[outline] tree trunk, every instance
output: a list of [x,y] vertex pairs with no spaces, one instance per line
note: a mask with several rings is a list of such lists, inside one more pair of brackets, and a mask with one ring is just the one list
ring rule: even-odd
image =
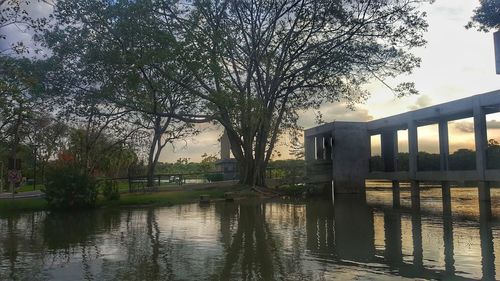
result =
[[159,136],[156,132],[151,143],[148,158],[147,173],[146,178],[147,176],[147,186],[149,187],[153,187],[154,185],[154,173],[156,165],[155,158],[155,152]]
[[267,167],[267,163],[263,160],[259,160],[248,157],[250,159],[237,159],[240,178],[239,181],[240,184],[251,186],[258,186],[265,187],[266,185],[265,176],[265,172]]
[[170,123],[169,119],[162,127],[161,121],[161,117],[156,117],[154,125],[154,134],[152,142],[150,148],[148,157],[147,178],[147,187],[153,187],[155,183],[154,176],[155,168],[157,164],[162,150],[165,144],[162,144],[162,137],[168,127],[169,122]]

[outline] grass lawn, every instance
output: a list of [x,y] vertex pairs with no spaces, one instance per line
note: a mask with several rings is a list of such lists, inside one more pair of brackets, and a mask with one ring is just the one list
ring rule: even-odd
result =
[[47,209],[47,203],[45,199],[41,198],[31,198],[29,199],[24,199],[4,200],[0,200],[0,213],[11,211],[39,211]]
[[32,184],[28,185],[25,185],[18,189],[17,188],[17,192],[28,192],[36,190],[42,190],[40,189],[44,188],[44,185],[42,184],[37,184],[35,188],[36,189],[33,189],[33,185]]
[[[169,206],[186,203],[197,202],[201,194],[202,195],[209,195],[211,199],[220,199],[224,198],[224,193],[229,191],[237,193],[237,197],[254,197],[257,195],[248,188],[237,186],[227,186],[223,187],[213,187],[204,190],[164,191],[148,193],[122,193],[119,200],[107,201],[100,195],[97,201],[97,207],[109,207],[142,206]],[[33,198],[29,199],[0,200],[0,212],[15,211],[37,211],[46,210],[48,207],[44,198]]]

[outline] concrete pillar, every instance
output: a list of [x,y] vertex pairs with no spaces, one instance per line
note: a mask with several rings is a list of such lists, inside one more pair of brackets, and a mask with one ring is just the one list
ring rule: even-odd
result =
[[448,122],[445,120],[441,120],[439,123],[439,137],[440,159],[440,165],[441,171],[445,171],[449,170],[449,141],[448,126]]
[[487,134],[486,117],[484,111],[480,106],[478,101],[475,99],[473,108],[474,120],[474,134],[475,138],[476,158],[476,168],[478,175],[479,179],[484,180],[485,176],[486,162],[486,152],[488,145]]
[[411,181],[411,194],[412,208],[416,209],[420,209],[420,194],[419,183],[416,179],[416,176],[418,168],[418,137],[417,126],[415,120],[410,120],[408,123],[408,134],[409,156],[409,174]]
[[416,123],[413,119],[408,122],[408,135],[409,157],[409,170],[410,178],[415,180],[418,167],[418,136]]
[[221,159],[224,160],[232,158],[230,157],[231,147],[229,139],[227,132],[227,130],[224,130],[224,132],[221,138],[220,144],[221,146]]
[[323,136],[316,136],[316,159],[319,160],[324,160],[324,145]]
[[304,142],[305,158],[306,162],[315,160],[315,137],[305,137]]
[[478,182],[478,198],[479,204],[480,218],[486,221],[490,219],[491,217],[491,202],[490,187],[488,182],[486,182],[480,181],[482,182]]
[[[398,145],[397,130],[393,130],[381,133],[381,155],[384,162],[384,172],[393,172],[397,171],[397,163]],[[394,180],[392,181],[393,203],[393,208],[400,208],[400,186],[399,181]]]
[[384,172],[393,172],[397,170],[397,163],[398,145],[397,130],[387,131],[381,134],[381,155],[384,162]]
[[[440,120],[438,125],[439,129],[439,138],[440,160],[440,171],[444,172],[449,170],[449,141],[448,124],[447,120]],[[450,183],[446,181],[441,181],[442,189],[442,194],[443,214],[451,214],[451,200]]]
[[451,193],[450,186],[449,182],[444,181],[443,183],[442,181],[442,197],[443,213],[444,215],[448,215],[449,213],[450,217],[452,213],[451,202]]

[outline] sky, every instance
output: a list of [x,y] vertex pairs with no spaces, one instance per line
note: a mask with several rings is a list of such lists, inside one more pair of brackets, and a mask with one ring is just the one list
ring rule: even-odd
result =
[[[412,51],[422,59],[422,65],[410,75],[389,80],[389,84],[395,86],[398,82],[407,81],[414,82],[420,94],[398,99],[388,88],[378,81],[374,81],[365,86],[372,96],[365,102],[356,106],[356,111],[349,110],[342,103],[325,104],[320,109],[324,121],[368,121],[453,100],[500,89],[500,75],[496,75],[493,38],[493,32],[487,33],[465,28],[474,10],[479,4],[479,0],[437,0],[432,4],[428,4],[423,7],[427,14],[429,27],[425,37],[428,42],[426,46]],[[201,126],[203,132],[197,136],[165,148],[160,158],[162,162],[172,162],[180,158],[188,158],[192,161],[199,161],[203,153],[218,154],[220,150],[218,140],[223,131],[221,127],[206,124]],[[450,152],[462,148],[473,148],[472,119],[450,122]],[[437,126],[419,127],[419,148],[424,151],[437,152]],[[488,137],[500,139],[500,114],[486,116],[489,122]],[[300,116],[299,125],[307,129],[315,126],[315,112],[306,110]],[[281,158],[292,158],[287,149],[289,140],[286,135],[280,141],[278,149],[282,154]],[[406,132],[400,132],[400,151],[407,151]],[[26,38],[30,36],[16,30],[16,38]],[[33,6],[34,10],[44,14],[43,7]],[[377,151],[375,138],[373,151]]]
[[[414,51],[422,60],[421,67],[409,75],[395,79],[389,83],[394,86],[400,81],[410,81],[416,84],[419,95],[402,98],[397,98],[388,88],[377,81],[370,82],[366,87],[372,95],[365,103],[357,105],[355,111],[348,110],[343,103],[324,104],[320,109],[324,121],[367,121],[385,117],[474,95],[500,89],[500,75],[496,75],[493,38],[493,32],[487,33],[465,28],[479,2],[475,0],[438,0],[433,4],[424,5],[429,25],[428,31],[425,35],[427,45]],[[182,156],[198,162],[202,153],[216,154],[219,150],[218,139],[223,129],[212,126],[192,140],[173,149],[166,149],[162,154],[162,161],[174,161]],[[472,119],[452,121],[449,125],[450,152],[463,148],[474,148],[472,125]],[[419,127],[419,151],[438,152],[437,126]],[[486,116],[489,122],[488,137],[500,139],[500,114]],[[314,111],[308,111],[301,114],[298,124],[307,129],[316,126]],[[279,148],[283,158],[294,158],[286,152],[289,140],[286,136],[281,139]],[[407,132],[399,132],[400,151],[407,151]],[[375,153],[379,150],[375,139],[373,149]]]

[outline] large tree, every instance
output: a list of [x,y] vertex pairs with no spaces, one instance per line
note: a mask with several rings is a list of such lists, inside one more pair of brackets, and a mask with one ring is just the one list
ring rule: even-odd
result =
[[134,120],[136,125],[149,132],[148,167],[147,171],[148,185],[153,185],[153,175],[161,153],[164,147],[175,140],[187,138],[197,132],[192,123],[205,120],[191,118],[197,111],[199,98],[193,95],[187,95],[185,89],[165,77],[162,72],[174,73],[177,78],[185,84],[190,85],[191,76],[185,74],[175,58],[179,50],[171,30],[164,26],[164,22],[156,12],[156,4],[151,1],[106,1],[88,0],[82,1],[63,0],[57,1],[54,12],[56,26],[45,33],[45,42],[52,52],[52,60],[61,66],[57,72],[66,79],[57,79],[62,88],[75,87],[78,94],[91,97],[98,103],[111,104],[126,111],[135,113],[138,118]]
[[[418,10],[425,0],[243,0],[199,0],[192,3],[165,1],[158,13],[166,16],[168,25],[176,31],[177,38],[183,45],[183,52],[179,54],[179,59],[189,66],[190,73],[197,82],[196,87],[179,81],[174,73],[165,71],[164,75],[181,85],[192,94],[205,100],[211,112],[227,131],[233,154],[238,161],[241,183],[252,185],[264,185],[265,170],[280,135],[289,129],[297,129],[298,112],[317,107],[326,102],[346,101],[354,104],[369,95],[361,86],[375,78],[386,84],[385,80],[400,74],[410,73],[421,61],[408,50],[424,45],[423,33],[427,27],[425,13]],[[403,83],[391,89],[400,95],[415,93],[413,83]]]

